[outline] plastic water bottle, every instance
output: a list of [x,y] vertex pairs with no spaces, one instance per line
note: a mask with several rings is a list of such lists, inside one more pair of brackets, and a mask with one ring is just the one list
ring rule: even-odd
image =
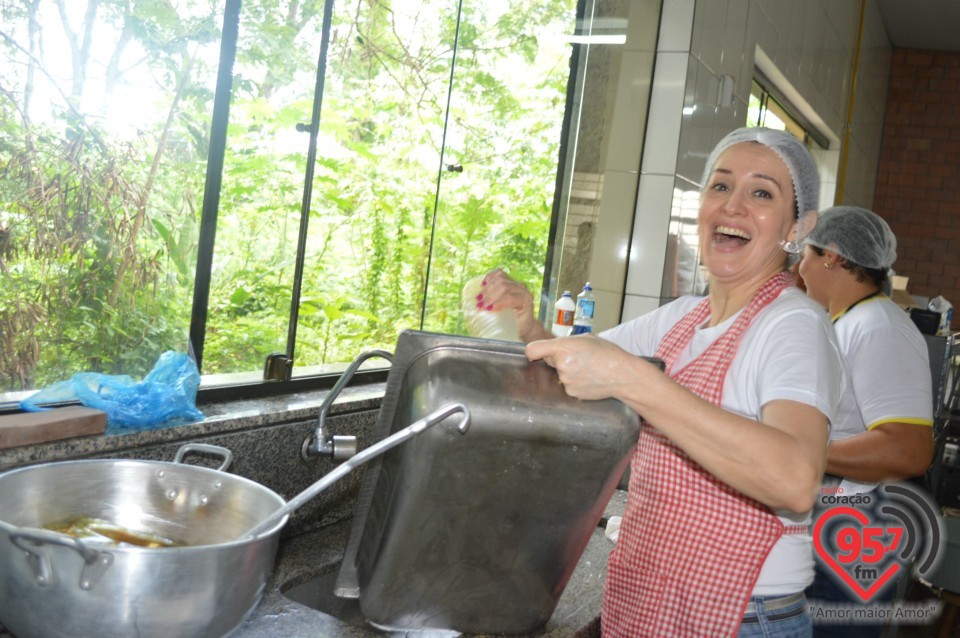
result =
[[592,288],[589,282],[587,282],[577,298],[572,335],[583,334],[592,332],[595,309],[595,299],[592,292]]
[[554,321],[552,327],[553,336],[560,337],[568,336],[572,333],[576,306],[572,298],[570,291],[564,291],[560,299],[556,302],[554,310]]

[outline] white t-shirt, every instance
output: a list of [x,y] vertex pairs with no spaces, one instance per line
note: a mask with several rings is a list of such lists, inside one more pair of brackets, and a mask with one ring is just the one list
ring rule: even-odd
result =
[[[898,422],[932,426],[933,416],[932,386],[928,350],[922,335],[905,311],[882,294],[859,303],[837,317],[834,326],[850,379],[841,399],[839,410],[831,432],[831,440],[841,440],[864,432],[883,423]],[[858,483],[844,479],[841,485],[845,493],[857,493],[874,488],[875,484]]]
[[[773,400],[790,400],[814,406],[832,422],[835,415],[845,381],[840,354],[832,328],[824,310],[797,288],[789,288],[757,314],[744,334],[726,376],[721,401],[722,408],[759,422],[762,407]],[[775,545],[765,562],[753,592],[755,596],[785,595],[803,591],[812,581],[814,560],[811,534],[784,534]],[[654,356],[660,342],[669,330],[701,301],[701,297],[683,297],[635,319],[603,332],[599,336],[638,356]],[[677,361],[678,367],[698,356],[734,322],[735,317],[713,328],[697,328],[688,348]],[[776,511],[784,525],[810,525],[810,513],[799,515],[784,511]]]

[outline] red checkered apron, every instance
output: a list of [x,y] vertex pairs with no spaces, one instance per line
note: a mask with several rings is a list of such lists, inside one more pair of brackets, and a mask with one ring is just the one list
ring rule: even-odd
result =
[[[610,557],[602,607],[602,633],[605,638],[656,638],[690,636],[718,637],[735,635],[766,556],[784,531],[784,526],[767,507],[724,484],[694,461],[655,428],[643,422],[637,452],[633,459],[627,506],[616,546]],[[670,330],[657,351],[672,379],[711,403],[720,404],[724,379],[743,334],[756,314],[793,282],[784,272],[766,282],[731,326],[701,355],[677,372],[673,364],[692,338],[695,329],[711,315],[707,298]]]

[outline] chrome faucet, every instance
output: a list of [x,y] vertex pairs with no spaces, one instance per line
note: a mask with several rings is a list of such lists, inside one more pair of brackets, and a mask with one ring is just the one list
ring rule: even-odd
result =
[[325,422],[329,409],[341,391],[345,387],[364,361],[373,357],[381,357],[393,363],[393,354],[387,351],[375,349],[360,354],[349,366],[325,398],[320,407],[316,431],[304,440],[301,449],[301,455],[306,461],[319,456],[325,456],[332,457],[334,461],[341,462],[353,457],[357,452],[357,441],[355,436],[343,435],[333,435],[329,432]]
[[326,474],[306,489],[291,499],[284,505],[270,514],[241,536],[242,539],[253,538],[277,525],[288,515],[358,467],[459,412],[462,416],[456,426],[461,435],[466,433],[471,423],[471,415],[469,410],[464,404],[456,402],[447,404],[408,426],[397,431],[360,452],[341,465]]

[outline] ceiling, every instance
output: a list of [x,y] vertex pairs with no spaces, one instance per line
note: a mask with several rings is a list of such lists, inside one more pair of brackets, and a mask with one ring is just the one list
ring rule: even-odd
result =
[[950,51],[960,51],[960,0],[876,0],[893,47]]

